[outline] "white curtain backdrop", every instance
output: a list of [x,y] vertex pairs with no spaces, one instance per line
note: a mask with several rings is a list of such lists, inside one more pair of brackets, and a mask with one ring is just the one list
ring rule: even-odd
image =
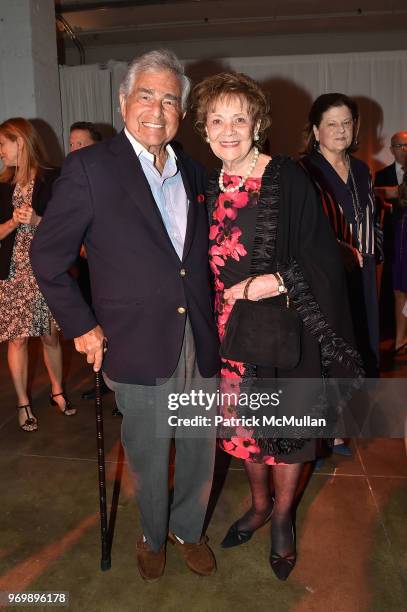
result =
[[[390,137],[394,132],[407,129],[407,51],[391,52],[346,53],[342,54],[279,57],[269,58],[239,58],[227,60],[231,68],[247,73],[263,83],[270,92],[273,101],[273,122],[280,150],[283,145],[283,134],[287,135],[291,146],[288,152],[293,153],[292,146],[296,140],[300,146],[298,132],[290,127],[304,124],[312,101],[320,94],[331,92],[341,92],[353,97],[358,101],[361,114],[360,149],[359,154],[374,170],[379,164],[390,163],[393,159],[388,149]],[[310,102],[305,104],[307,96]]]
[[[244,72],[257,79],[271,95],[273,122],[270,141],[271,153],[281,152],[296,156],[301,147],[302,132],[311,103],[319,94],[336,91],[345,93],[357,99],[361,112],[360,148],[358,155],[368,163],[373,171],[392,160],[388,147],[391,135],[398,130],[407,130],[407,50],[384,52],[348,53],[339,54],[273,57],[229,58],[186,62],[188,74],[196,81],[204,76],[228,69]],[[127,63],[111,61],[105,66],[91,66],[61,67],[61,91],[65,141],[72,121],[82,120],[110,123],[116,130],[120,130],[122,126],[118,105],[118,88],[127,68]],[[206,146],[199,142],[186,119],[180,133],[180,139],[191,153],[205,161],[208,155]]]
[[69,129],[71,124],[77,121],[88,121],[104,125],[112,125],[112,96],[111,73],[109,68],[105,69],[97,65],[73,66],[75,67],[60,66],[60,81],[63,133],[65,153],[69,153]]

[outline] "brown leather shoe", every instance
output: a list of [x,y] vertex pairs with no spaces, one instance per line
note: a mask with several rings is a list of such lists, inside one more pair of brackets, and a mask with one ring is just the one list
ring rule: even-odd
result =
[[208,576],[216,572],[216,560],[214,555],[207,543],[208,538],[205,536],[197,543],[180,542],[172,532],[169,532],[168,536],[168,540],[180,550],[184,558],[186,565],[195,573],[202,576]]
[[145,543],[142,538],[136,543],[138,569],[141,576],[146,582],[153,582],[157,580],[162,576],[164,572],[166,559],[165,550],[165,546],[162,546],[158,553],[154,552],[146,541]]

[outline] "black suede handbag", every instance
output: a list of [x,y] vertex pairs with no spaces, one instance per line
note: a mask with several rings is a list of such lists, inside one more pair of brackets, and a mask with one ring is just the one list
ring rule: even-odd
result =
[[288,296],[279,296],[257,301],[242,299],[236,301],[230,314],[221,346],[221,357],[231,360],[266,367],[273,367],[288,370],[295,368],[299,362],[301,354],[300,334],[301,330],[301,320],[296,310],[290,308]]

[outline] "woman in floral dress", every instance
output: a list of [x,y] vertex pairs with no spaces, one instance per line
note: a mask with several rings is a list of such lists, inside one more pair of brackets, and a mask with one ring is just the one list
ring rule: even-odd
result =
[[[219,333],[222,341],[228,319],[236,300],[244,298],[257,301],[261,299],[286,300],[287,292],[302,321],[301,340],[301,355],[297,367],[285,371],[222,359],[221,374],[221,391],[235,390],[245,379],[304,378],[319,378],[338,364],[352,372],[361,373],[359,356],[350,343],[352,335],[342,267],[334,237],[322,212],[312,185],[302,170],[291,160],[279,156],[273,159],[259,151],[270,123],[269,109],[266,97],[256,82],[243,74],[223,73],[206,79],[194,88],[195,126],[224,165],[210,179],[207,194],[210,223],[210,262],[214,277],[216,310]],[[247,513],[232,525],[222,543],[224,548],[240,545],[248,541],[256,530],[271,518],[272,528],[271,566],[278,579],[285,580],[295,565],[296,555],[294,536],[294,500],[304,462],[314,460],[316,455],[316,439],[259,439],[250,431],[238,427],[232,436],[221,440],[221,446],[227,453],[243,459],[252,494],[252,505]],[[274,500],[270,480],[270,470],[274,486]]]
[[50,198],[52,185],[58,174],[57,170],[47,167],[39,137],[31,123],[23,118],[12,118],[0,124],[0,157],[4,166],[0,176],[0,311],[0,342],[8,341],[8,363],[18,399],[18,418],[21,429],[28,432],[37,431],[37,420],[32,411],[27,389],[28,371],[28,337],[41,337],[44,353],[44,359],[51,382],[50,402],[68,416],[76,413],[65,396],[62,385],[62,353],[55,322],[39,289],[31,268],[29,253],[32,239]]

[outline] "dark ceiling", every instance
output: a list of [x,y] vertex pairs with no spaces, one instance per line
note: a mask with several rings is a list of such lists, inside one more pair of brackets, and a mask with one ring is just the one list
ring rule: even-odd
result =
[[[56,14],[62,17],[78,38],[83,46],[132,43],[137,37],[137,42],[170,41],[269,35],[341,32],[375,32],[407,30],[407,0],[391,0],[387,2],[376,0],[315,0],[305,1],[285,0],[281,1],[265,0],[145,0],[134,1],[112,0],[104,2],[97,0],[56,0]],[[65,33],[68,45],[73,44]]]

